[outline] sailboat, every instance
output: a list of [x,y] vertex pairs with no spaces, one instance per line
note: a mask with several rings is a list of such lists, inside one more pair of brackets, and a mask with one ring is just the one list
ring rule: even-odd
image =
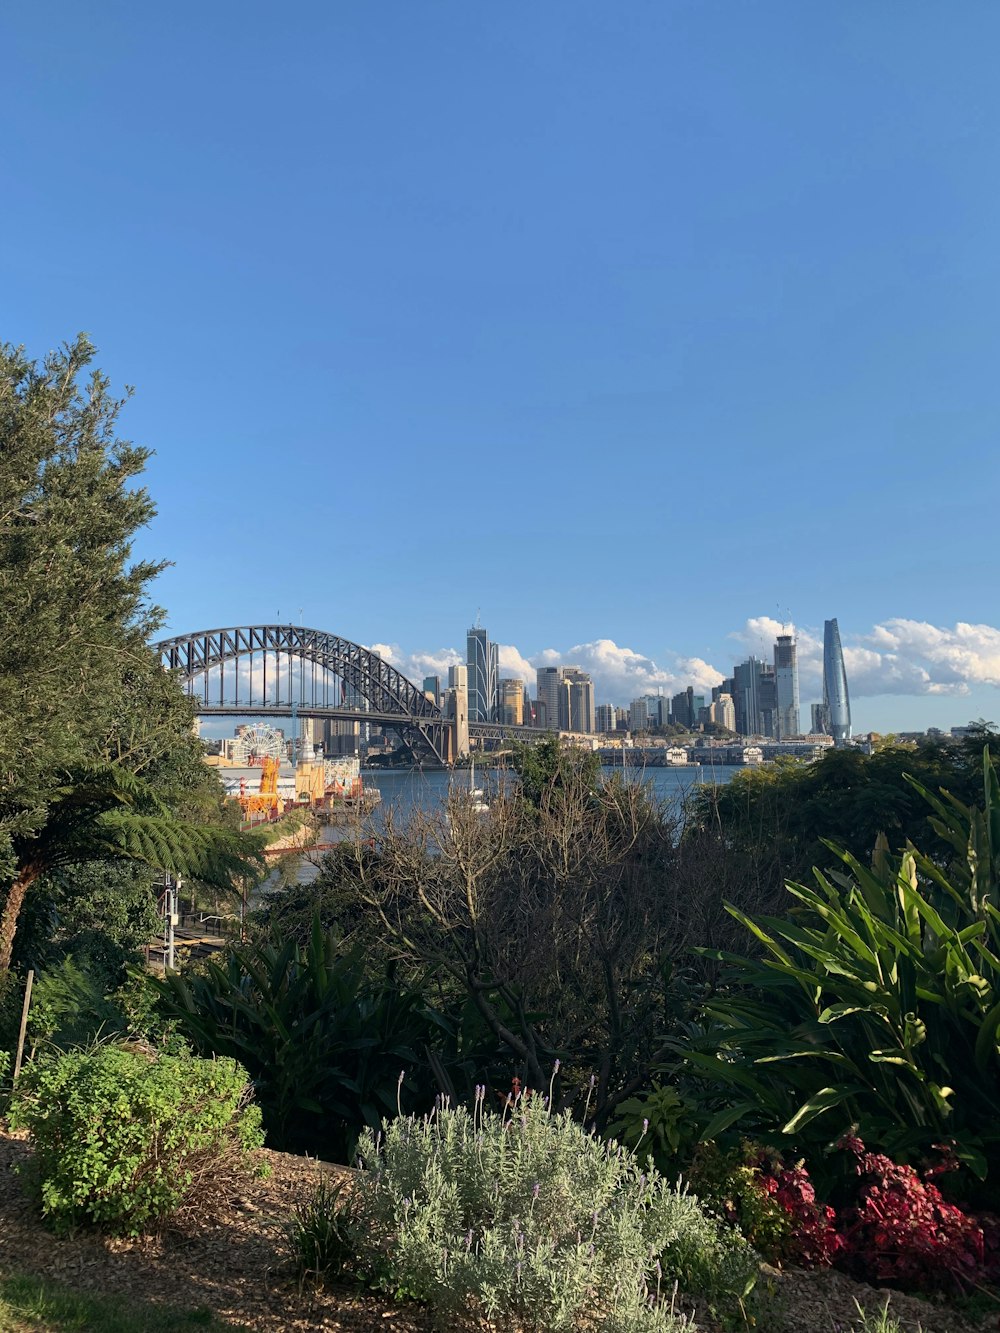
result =
[[489,814],[489,805],[485,798],[485,794],[482,788],[476,787],[475,782],[475,767],[473,758],[470,764],[469,797],[471,808],[476,814]]

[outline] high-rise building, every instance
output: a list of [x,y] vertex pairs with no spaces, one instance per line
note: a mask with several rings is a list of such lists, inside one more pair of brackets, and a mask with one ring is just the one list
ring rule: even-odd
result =
[[616,710],[613,705],[603,704],[596,706],[595,715],[596,730],[601,733],[610,733],[615,730],[616,720]]
[[499,683],[501,714],[501,720],[507,725],[523,725],[524,719],[524,682],[519,678],[503,678]]
[[490,642],[487,630],[476,625],[467,631],[467,651],[469,720],[475,722],[496,721],[498,710],[498,646]]
[[733,676],[736,731],[744,736],[773,736],[777,703],[775,669],[752,656],[735,667]]
[[558,667],[542,667],[536,669],[536,702],[542,706],[541,711],[542,717],[538,724],[553,730],[559,729],[559,687],[562,677],[562,670]]
[[570,715],[570,730],[581,733],[591,734],[596,731],[596,714],[592,679],[587,673],[579,672],[577,677],[569,681],[570,693],[569,703]]
[[810,705],[811,711],[811,733],[815,735],[829,735],[829,724],[824,703],[814,703]]
[[434,703],[440,706],[441,698],[441,679],[439,675],[424,676],[423,683],[423,690],[426,695],[432,699]]
[[823,704],[826,718],[835,746],[844,747],[850,742],[852,731],[848,687],[838,623],[836,618],[824,622],[824,638]]
[[778,636],[774,646],[774,668],[776,680],[776,704],[775,737],[783,740],[800,734],[800,708],[796,642],[792,634],[783,634]]
[[644,698],[632,700],[629,707],[628,714],[629,729],[634,733],[639,732],[645,732],[648,728],[648,701]]
[[674,724],[689,729],[693,726],[693,687],[689,687],[677,694],[671,699],[670,718]]
[[711,705],[709,711],[710,721],[730,731],[736,731],[736,720],[735,709],[732,697],[727,693],[720,693]]

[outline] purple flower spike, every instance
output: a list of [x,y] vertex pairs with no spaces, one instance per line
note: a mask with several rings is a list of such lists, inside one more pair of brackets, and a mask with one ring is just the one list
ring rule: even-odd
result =
[[560,1066],[560,1061],[557,1057],[554,1062],[553,1073],[556,1074],[559,1072]]
[[533,1198],[537,1200],[539,1196],[540,1192],[540,1183],[536,1182],[533,1186],[532,1192]]
[[647,1133],[649,1128],[649,1122],[648,1118],[643,1118],[643,1134]]

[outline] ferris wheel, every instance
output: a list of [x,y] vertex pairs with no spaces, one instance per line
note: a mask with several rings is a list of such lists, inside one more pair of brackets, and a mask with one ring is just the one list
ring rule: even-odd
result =
[[256,722],[245,729],[240,735],[234,748],[234,757],[240,762],[247,765],[259,764],[268,756],[279,760],[283,757],[285,744],[283,736],[267,722]]

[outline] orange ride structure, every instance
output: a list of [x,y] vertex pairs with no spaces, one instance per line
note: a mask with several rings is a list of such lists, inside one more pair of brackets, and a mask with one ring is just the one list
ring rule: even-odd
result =
[[246,791],[246,780],[241,778],[239,800],[245,819],[251,822],[271,821],[279,815],[278,779],[279,763],[277,758],[270,756],[263,757],[259,790],[255,793]]

